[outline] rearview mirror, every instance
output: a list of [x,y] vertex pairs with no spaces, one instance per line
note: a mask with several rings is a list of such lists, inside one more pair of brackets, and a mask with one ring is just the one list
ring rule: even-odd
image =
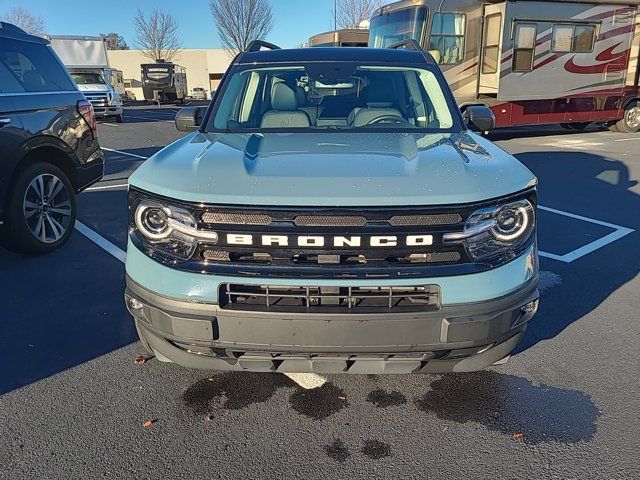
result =
[[176,115],[175,120],[175,126],[178,131],[187,132],[196,131],[202,123],[206,109],[205,107],[192,106],[188,106],[180,109]]
[[463,117],[465,122],[470,129],[476,131],[487,132],[491,130],[495,127],[495,117],[492,111],[487,106],[468,106],[463,113]]

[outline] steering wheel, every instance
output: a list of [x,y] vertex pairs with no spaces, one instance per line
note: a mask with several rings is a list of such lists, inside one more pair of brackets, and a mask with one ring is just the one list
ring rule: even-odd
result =
[[400,116],[391,114],[386,114],[388,115],[383,115],[375,118],[366,123],[365,125],[388,124],[409,124],[409,122],[404,118]]

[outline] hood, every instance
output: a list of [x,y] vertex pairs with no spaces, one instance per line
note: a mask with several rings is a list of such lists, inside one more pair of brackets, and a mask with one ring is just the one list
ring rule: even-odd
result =
[[206,203],[293,206],[388,206],[452,204],[474,202],[507,195],[535,185],[535,176],[516,159],[484,138],[467,132],[456,134],[360,133],[323,133],[223,134],[193,133],[167,147],[144,162],[129,179],[131,185],[150,192],[181,200]]
[[99,84],[86,84],[78,85],[79,90],[82,92],[105,92],[109,91],[109,89],[107,85],[97,83]]

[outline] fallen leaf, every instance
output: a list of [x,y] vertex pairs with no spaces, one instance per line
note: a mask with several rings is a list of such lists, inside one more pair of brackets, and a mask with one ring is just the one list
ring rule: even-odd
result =
[[206,422],[212,422],[214,418],[213,415],[206,415],[208,416],[204,416],[206,417],[204,418]]
[[544,466],[545,469],[548,470],[549,470],[551,466],[550,463],[546,463]]
[[346,396],[340,395],[339,394],[338,399],[342,400],[346,400]]
[[141,365],[145,363],[152,358],[153,358],[153,355],[146,356],[144,355],[139,355],[135,358],[134,363],[137,365]]
[[144,421],[143,426],[148,428],[152,426],[157,421],[153,420],[149,420],[145,422]]
[[522,437],[523,437],[523,433],[517,433],[513,435],[514,440],[515,439],[518,439]]
[[443,433],[448,431],[449,427],[450,426],[446,425],[443,427]]

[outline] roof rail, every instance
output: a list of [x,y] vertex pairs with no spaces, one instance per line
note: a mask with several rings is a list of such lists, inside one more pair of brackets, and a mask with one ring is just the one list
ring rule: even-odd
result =
[[249,44],[244,51],[247,52],[254,52],[258,51],[263,47],[271,50],[275,50],[280,49],[280,47],[271,43],[265,41],[259,40],[252,40]]
[[392,49],[398,49],[404,47],[406,50],[421,51],[423,50],[417,42],[413,39],[406,39],[399,42],[393,44],[387,47],[387,48]]

